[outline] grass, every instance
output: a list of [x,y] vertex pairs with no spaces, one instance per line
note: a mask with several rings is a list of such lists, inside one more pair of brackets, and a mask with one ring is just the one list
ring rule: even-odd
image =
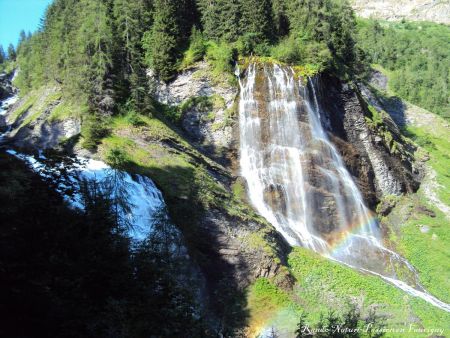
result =
[[291,299],[291,295],[277,287],[266,278],[259,278],[248,290],[248,294],[247,298],[248,302],[248,308],[250,312],[249,331],[247,336],[255,336],[265,327],[275,325],[279,327],[283,322],[283,326],[293,326],[301,310],[300,306]]
[[[402,291],[376,277],[363,274],[322,257],[315,253],[303,248],[295,248],[289,257],[289,267],[297,282],[293,292],[286,293],[265,280],[259,280],[250,288],[248,300],[251,330],[257,331],[264,327],[276,326],[277,329],[293,331],[300,312],[304,311],[309,314],[308,318],[313,322],[317,322],[321,313],[325,313],[331,309],[340,314],[346,309],[349,302],[355,302],[363,309],[363,313],[367,313],[370,307],[375,307],[378,314],[387,316],[387,328],[406,328],[409,337],[428,337],[424,334],[409,331],[410,323],[415,328],[440,328],[450,330],[450,314],[438,309],[422,300],[408,295]],[[387,334],[386,337],[398,337],[394,334]]]
[[[35,108],[32,114],[28,115],[21,124],[21,128],[22,127],[26,126],[35,121],[39,118],[48,106],[60,100],[61,98],[61,94],[59,91],[52,93],[45,97],[45,99],[37,105],[37,103],[36,102]],[[39,97],[41,94],[36,95]]]
[[24,102],[19,108],[14,111],[10,118],[10,122],[14,123],[30,110],[36,102],[38,98],[38,93],[36,92],[32,92],[27,95],[27,96]]
[[[450,303],[450,267],[447,263],[450,256],[450,248],[448,244],[450,240],[450,220],[434,205],[427,200],[423,185],[416,194],[402,197],[389,216],[382,220],[392,231],[391,236],[397,251],[406,257],[418,270],[420,281],[429,292],[446,302]],[[421,147],[416,153],[416,157],[428,156],[430,161],[426,162],[437,172],[436,180],[439,185],[437,195],[444,204],[450,205],[450,198],[448,191],[450,184],[450,176],[448,170],[450,166],[450,141],[448,140],[447,129],[443,127],[444,122],[439,119],[425,127],[416,127],[408,126],[405,130],[406,134],[417,144]],[[424,233],[419,229],[423,226],[429,227],[429,231]],[[433,213],[422,211],[428,209]]]
[[[48,88],[43,87],[39,89],[32,91],[25,96],[22,103],[11,115],[10,119],[14,124],[27,113],[29,113],[21,123],[19,128],[26,126],[37,120],[44,112],[47,108],[61,99],[61,92],[52,90]],[[72,116],[72,111],[71,111],[60,117],[62,118]],[[50,114],[49,122],[53,121]],[[52,111],[59,107],[59,103]]]
[[60,102],[57,106],[53,108],[48,119],[50,123],[51,122],[63,121],[68,118],[80,118],[82,114],[83,108],[76,104],[70,102],[64,101]]
[[448,168],[450,168],[450,141],[448,134],[449,129],[441,127],[446,123],[444,121],[438,120],[437,122],[426,127],[416,127],[408,126],[405,131],[406,133],[412,140],[426,151],[430,157],[429,164],[437,172],[437,183],[442,187],[439,192],[439,197],[445,204],[450,205],[450,194],[447,193],[450,186],[450,174]]
[[241,57],[239,60],[239,64],[241,68],[241,71],[246,69],[251,63],[264,63],[284,65],[291,65],[296,77],[301,77],[305,78],[309,77],[313,77],[318,74],[319,74],[322,69],[320,65],[316,64],[308,63],[302,64],[286,62],[272,56],[253,56],[249,57]]

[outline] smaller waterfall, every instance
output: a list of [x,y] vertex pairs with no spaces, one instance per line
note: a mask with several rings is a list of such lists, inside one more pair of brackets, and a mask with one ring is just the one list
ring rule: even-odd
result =
[[1,102],[0,109],[0,115],[5,115],[7,112],[8,108],[17,102],[19,98],[17,94]]
[[0,144],[3,143],[6,137],[6,134],[10,132],[12,127],[10,126],[12,125],[6,125],[6,122],[5,117],[7,113],[9,108],[18,101],[19,98],[17,94],[11,97],[10,97],[3,101],[0,101],[0,127],[6,126],[4,131],[0,134]]
[[22,154],[12,150],[8,150],[7,152],[26,162],[29,167],[43,178],[48,179],[56,186],[56,190],[75,208],[83,208],[83,203],[81,194],[79,193],[80,185],[83,180],[94,180],[100,184],[107,182],[111,176],[118,173],[117,177],[124,189],[126,189],[129,209],[121,209],[122,217],[128,221],[133,226],[129,230],[129,235],[137,241],[145,239],[151,231],[151,225],[154,220],[155,214],[165,205],[161,191],[156,187],[152,180],[147,177],[139,175],[131,175],[125,172],[119,171],[114,173],[112,168],[103,162],[85,158],[77,157],[68,161],[52,162],[47,165],[45,157],[41,155],[36,157],[29,155]]
[[[427,293],[420,284],[416,272],[409,262],[396,253],[383,246],[379,225],[375,216],[366,206],[362,195],[334,145],[330,141],[321,123],[321,110],[317,97],[314,82],[310,80],[307,87],[296,79],[293,69],[276,65],[257,65],[253,63],[248,67],[245,78],[239,78],[241,88],[239,105],[240,141],[240,161],[242,176],[246,179],[249,197],[256,210],[272,224],[286,239],[291,245],[303,246],[351,267],[380,277],[414,296],[419,297],[444,310],[450,311],[450,305],[444,303]],[[401,269],[404,281],[399,280],[397,273]]]

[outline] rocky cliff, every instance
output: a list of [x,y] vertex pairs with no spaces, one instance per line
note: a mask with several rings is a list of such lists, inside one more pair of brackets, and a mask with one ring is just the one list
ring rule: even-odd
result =
[[397,125],[388,114],[384,113],[380,107],[380,114],[369,100],[361,93],[362,89],[345,83],[331,76],[323,75],[316,79],[318,90],[319,101],[324,115],[324,124],[330,134],[332,140],[338,148],[350,172],[355,179],[369,206],[374,207],[379,200],[388,195],[400,195],[406,193],[412,193],[418,189],[421,172],[415,165],[413,156],[414,148],[402,135]]
[[403,19],[417,21],[431,21],[439,23],[450,24],[450,1],[446,0],[362,0],[351,0],[351,4],[358,15],[365,18],[373,17],[378,19],[394,21]]

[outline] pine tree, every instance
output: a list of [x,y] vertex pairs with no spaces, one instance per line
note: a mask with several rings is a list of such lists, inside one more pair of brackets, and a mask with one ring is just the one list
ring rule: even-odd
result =
[[191,32],[193,26],[199,26],[200,21],[198,9],[197,5],[196,0],[177,0],[177,9],[176,16],[179,27],[180,37],[181,42],[187,42],[190,36]]
[[176,68],[176,64],[178,53],[178,47],[180,32],[176,16],[177,10],[177,1],[173,0],[156,0],[154,4],[154,21],[152,29],[144,34],[143,40],[143,44],[145,51],[145,60],[148,66],[152,68],[156,75],[163,81],[168,81],[172,78]]
[[8,60],[13,61],[17,60],[16,59],[16,51],[13,45],[13,44],[10,43],[8,47],[8,52],[7,50],[8,56]]
[[217,41],[224,40],[229,42],[236,41],[240,35],[240,27],[241,7],[240,0],[199,0],[198,4],[201,12],[201,20],[206,37]]
[[142,61],[143,52],[142,45],[142,37],[147,27],[151,26],[152,20],[152,2],[148,0],[139,0],[135,1],[121,0],[114,0],[113,6],[115,47],[116,51],[115,53],[116,75],[117,79],[116,88],[123,99],[131,97],[130,102],[134,104],[137,109],[142,111],[149,107],[147,91],[146,87],[147,83],[145,68]]
[[242,16],[240,21],[241,31],[245,34],[252,34],[256,38],[257,42],[268,41],[272,40],[274,36],[273,31],[273,21],[272,4],[270,0],[241,0]]
[[0,45],[0,64],[4,63],[6,59],[6,55],[2,45]]
[[272,6],[274,25],[276,28],[276,34],[278,38],[284,37],[285,36],[289,34],[289,21],[287,15],[287,5],[285,0],[272,0]]
[[296,336],[294,337],[299,338],[308,337],[312,337],[307,321],[307,314],[304,312],[303,311],[300,315],[299,320],[297,324],[297,328],[295,332]]
[[112,66],[113,46],[113,41],[111,25],[111,21],[108,15],[108,7],[102,1],[92,0],[81,0],[78,5],[80,12],[79,23],[79,27],[76,34],[76,50],[79,54],[73,56],[80,68],[79,79],[82,81],[78,84],[81,89],[89,95],[89,103],[92,109],[98,112],[102,115],[111,115],[114,108],[114,95],[112,91],[112,82],[109,77]]
[[219,29],[218,28],[219,24],[220,12],[218,2],[218,0],[198,0],[198,5],[200,10],[201,16],[201,20],[205,36],[210,39],[218,40],[220,37]]
[[21,30],[19,37],[17,48],[17,54],[19,54],[22,47],[25,42],[26,44],[27,38],[27,36],[24,30]]

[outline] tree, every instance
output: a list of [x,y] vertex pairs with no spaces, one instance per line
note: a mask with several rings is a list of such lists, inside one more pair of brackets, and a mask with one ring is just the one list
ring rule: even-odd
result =
[[381,329],[385,326],[385,318],[376,314],[375,310],[373,308],[369,310],[368,315],[364,318],[355,304],[349,304],[345,312],[339,314],[332,310],[328,311],[326,315],[320,313],[319,321],[314,325],[307,325],[307,316],[303,311],[301,314],[297,325],[296,338],[306,337],[333,338],[350,338],[367,337],[379,338],[385,335]]
[[312,333],[310,333],[308,324],[306,320],[307,318],[307,314],[304,312],[302,312],[299,317],[299,320],[297,324],[297,328],[295,332],[296,336],[294,337],[299,338],[308,337],[312,337]]
[[277,29],[276,34],[278,38],[280,38],[284,37],[289,34],[289,21],[287,17],[286,10],[287,12],[287,5],[285,0],[272,0],[272,9],[274,17],[274,25]]
[[112,88],[112,82],[109,77],[112,66],[113,46],[113,39],[110,19],[107,5],[103,1],[89,0],[81,0],[77,6],[82,14],[79,18],[79,26],[76,37],[76,50],[80,52],[79,56],[74,56],[80,63],[81,70],[80,79],[82,82],[78,84],[82,90],[88,93],[89,97],[89,102],[91,109],[99,113],[103,116],[112,115],[115,103]]
[[24,30],[21,30],[19,37],[17,48],[17,54],[19,54],[22,46],[27,40],[27,36]]
[[318,58],[318,62],[323,64],[341,75],[346,75],[351,74],[356,60],[355,39],[355,29],[356,23],[353,11],[347,1],[325,0],[318,1],[314,0],[308,0],[296,1],[289,1],[286,12],[289,20],[291,33],[299,40],[302,46],[306,45],[305,50],[312,58]]
[[8,52],[7,50],[8,56],[8,60],[13,61],[17,60],[16,59],[16,51],[13,45],[13,44],[10,43],[8,47]]
[[178,47],[180,32],[176,16],[177,10],[177,1],[173,0],[155,0],[154,7],[153,26],[151,30],[146,32],[143,37],[143,44],[145,51],[145,60],[147,65],[152,68],[156,76],[162,80],[167,82],[172,78],[176,69],[176,63],[179,51]]
[[257,41],[257,42],[270,41],[274,39],[273,24],[274,26],[273,20],[272,5],[270,0],[241,0],[242,16],[240,22],[240,30],[245,34],[253,34]]
[[126,100],[130,96],[131,101],[137,110],[144,111],[149,106],[146,73],[142,58],[143,53],[142,44],[142,38],[146,29],[151,26],[152,21],[151,4],[148,0],[129,1],[125,0],[114,0],[113,14],[114,18],[115,56],[114,60],[116,77],[118,80],[115,87],[118,91],[121,98]]
[[199,5],[204,33],[210,39],[217,41],[224,40],[230,42],[236,41],[241,34],[240,26],[241,10],[241,5],[240,0],[200,0]]
[[2,45],[0,45],[0,64],[4,63],[6,59],[6,55]]

